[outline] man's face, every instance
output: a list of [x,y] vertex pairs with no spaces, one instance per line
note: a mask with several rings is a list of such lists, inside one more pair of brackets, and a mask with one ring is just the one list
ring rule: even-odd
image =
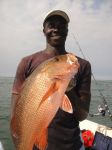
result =
[[50,45],[55,47],[57,46],[61,46],[65,44],[66,36],[67,38],[68,28],[68,22],[67,24],[66,20],[59,16],[54,16],[49,18],[48,18],[44,25],[44,29],[43,30],[46,37],[47,41]]

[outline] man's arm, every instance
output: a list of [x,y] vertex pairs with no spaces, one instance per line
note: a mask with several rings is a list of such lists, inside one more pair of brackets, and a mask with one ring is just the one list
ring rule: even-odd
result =
[[11,101],[11,108],[10,112],[11,110],[10,115],[10,129],[12,138],[15,146],[18,144],[16,144],[17,142],[17,137],[15,136],[14,129],[15,125],[14,124],[14,113],[16,106],[18,98],[18,94],[12,94]]
[[91,86],[91,66],[89,62],[88,62],[83,69],[82,68],[80,72],[79,72],[77,81],[76,85],[73,89],[68,92],[67,93],[68,96],[72,103],[73,109],[74,109],[75,117],[78,121],[81,121],[87,118],[89,111],[90,104],[91,94],[90,88]]
[[10,115],[11,120],[12,119],[14,115],[14,112],[16,105],[18,97],[18,94],[12,94],[11,99],[11,108],[10,112],[11,110]]
[[13,85],[12,90],[11,100],[10,115],[10,129],[12,138],[15,145],[16,147],[17,139],[15,132],[16,125],[15,123],[15,119],[14,115],[16,106],[19,96],[21,89],[25,80],[25,63],[24,59],[22,59],[18,66],[16,73],[16,74]]

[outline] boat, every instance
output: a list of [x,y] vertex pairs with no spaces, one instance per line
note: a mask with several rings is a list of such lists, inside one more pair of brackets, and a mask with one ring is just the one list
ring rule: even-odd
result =
[[97,131],[104,134],[104,135],[108,136],[112,138],[112,128],[99,124],[89,120],[83,120],[85,121],[81,121],[80,124],[80,129],[82,130],[86,129],[84,130],[89,130],[93,132],[94,136],[96,132]]
[[4,150],[1,140],[0,143],[0,150]]
[[108,127],[94,122],[89,120],[83,120],[85,121],[81,121],[79,125],[80,125],[80,128],[82,132],[82,138],[84,142],[85,149],[90,150],[112,150],[112,127]]

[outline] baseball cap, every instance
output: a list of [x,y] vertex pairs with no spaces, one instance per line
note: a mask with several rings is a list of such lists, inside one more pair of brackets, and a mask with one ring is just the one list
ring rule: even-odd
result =
[[52,16],[57,15],[58,15],[64,18],[68,24],[70,21],[70,20],[68,16],[64,11],[60,10],[55,10],[49,13],[48,14],[45,18],[43,24],[44,24],[47,19]]

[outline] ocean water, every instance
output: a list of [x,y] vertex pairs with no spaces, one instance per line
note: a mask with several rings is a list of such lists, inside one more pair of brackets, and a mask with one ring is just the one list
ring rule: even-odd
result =
[[[4,148],[4,150],[14,150],[14,147],[11,138],[9,126],[9,119],[10,110],[11,96],[11,92],[13,80],[13,78],[9,77],[0,77],[0,142],[1,140]],[[92,90],[92,95],[90,109],[90,113],[92,114],[97,113],[97,106],[102,103],[102,99],[100,95],[99,91],[99,89],[105,98],[109,107],[109,108],[112,113],[112,81],[97,81],[97,86],[94,81],[92,81],[91,92]],[[108,114],[107,112],[105,117],[99,116],[92,117],[88,116],[88,119],[95,122],[105,125],[109,127],[112,127],[112,122],[109,117]]]

